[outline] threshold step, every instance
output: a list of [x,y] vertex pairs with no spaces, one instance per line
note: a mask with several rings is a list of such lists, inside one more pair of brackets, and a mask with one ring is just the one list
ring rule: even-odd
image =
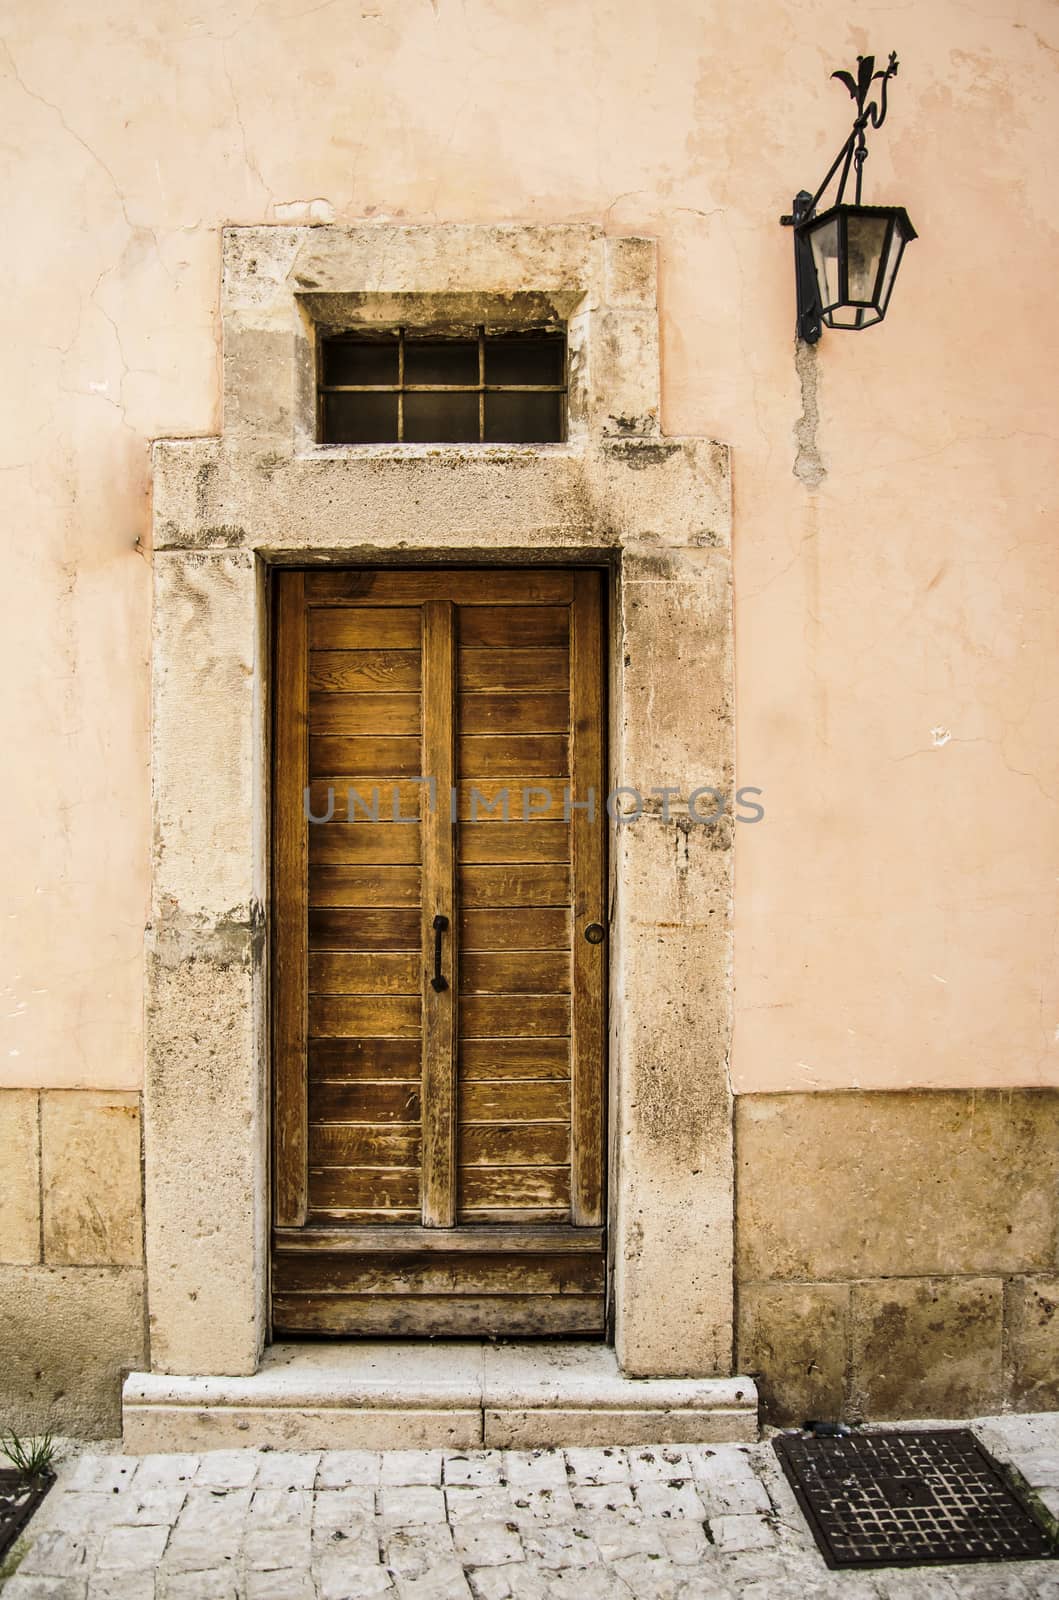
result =
[[256,1374],[245,1376],[183,1376],[133,1372],[123,1387],[123,1446],[130,1454],[271,1446],[291,1450],[574,1446],[746,1442],[757,1439],[757,1390],[750,1377],[628,1377],[620,1372],[612,1347],[596,1344],[546,1341],[506,1342],[393,1340],[319,1344],[285,1343],[269,1347]]

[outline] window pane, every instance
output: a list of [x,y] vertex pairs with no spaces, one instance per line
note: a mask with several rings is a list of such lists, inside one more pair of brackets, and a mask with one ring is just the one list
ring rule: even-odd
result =
[[849,297],[850,301],[866,304],[872,302],[889,221],[888,217],[859,216],[855,214],[849,217],[847,225],[848,275]]
[[323,395],[323,442],[344,443],[363,443],[395,441],[397,437],[397,394],[373,393],[341,393]]
[[491,384],[533,384],[552,385],[565,383],[565,340],[562,334],[513,335],[489,335],[486,340],[485,361],[486,383]]
[[398,380],[398,344],[396,334],[380,340],[334,338],[323,342],[323,385],[348,384],[396,384]]
[[406,393],[404,397],[404,439],[409,442],[458,442],[479,441],[478,394],[444,393]]
[[488,393],[485,398],[485,439],[490,442],[554,442],[562,439],[563,407],[563,396],[555,393]]
[[478,384],[478,352],[477,341],[463,340],[420,340],[405,336],[405,384]]

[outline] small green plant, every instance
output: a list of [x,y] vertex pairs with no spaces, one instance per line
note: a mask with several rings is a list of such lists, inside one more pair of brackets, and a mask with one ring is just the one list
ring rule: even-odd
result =
[[54,1437],[50,1432],[32,1439],[21,1439],[15,1432],[0,1432],[0,1453],[7,1457],[22,1477],[28,1480],[38,1479],[51,1471],[55,1453]]

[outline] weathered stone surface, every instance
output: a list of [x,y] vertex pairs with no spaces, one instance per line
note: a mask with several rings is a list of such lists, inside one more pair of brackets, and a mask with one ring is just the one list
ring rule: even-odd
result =
[[38,1098],[36,1090],[4,1089],[0,1091],[0,1170],[3,1174],[3,1202],[0,1206],[0,1263],[32,1263],[40,1260],[40,1187],[38,1121]]
[[1027,1410],[1059,1408],[1059,1277],[1042,1275],[1029,1278],[1016,1279],[1005,1285],[1006,1342],[1011,1369],[1010,1399],[1015,1405]]
[[612,237],[604,240],[604,287],[606,303],[613,307],[635,307],[654,308],[657,300],[657,240],[646,237]]
[[66,1268],[39,1266],[0,1267],[0,1391],[3,1397],[4,1425],[20,1433],[53,1432],[89,1438],[112,1437],[120,1431],[120,1389],[124,1374],[144,1361],[142,1270],[135,1268]]
[[763,1420],[778,1425],[803,1422],[806,1418],[839,1419],[844,1413],[847,1392],[849,1287],[837,1284],[813,1285],[770,1283],[742,1285],[738,1297],[737,1362],[739,1370],[758,1375]]
[[898,1279],[854,1285],[852,1293],[852,1416],[871,1420],[904,1417],[963,1417],[997,1409],[1003,1397],[1002,1348],[1003,1287],[1000,1279],[956,1278],[952,1279]]
[[1059,1182],[1059,1091],[1017,1090],[1010,1092],[976,1091],[861,1092],[740,1096],[736,1106],[738,1272],[741,1281],[792,1278],[815,1280],[954,1273],[1007,1274],[1054,1268],[1055,1196]]
[[45,1259],[49,1264],[138,1265],[142,1262],[142,1223],[139,1098],[138,1094],[84,1090],[43,1091],[41,1105],[41,1145]]

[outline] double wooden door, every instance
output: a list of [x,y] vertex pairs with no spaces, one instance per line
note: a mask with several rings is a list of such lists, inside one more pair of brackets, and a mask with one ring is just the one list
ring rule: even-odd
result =
[[544,569],[281,570],[275,587],[272,953],[274,1158],[272,1312],[275,1333],[435,1335],[602,1334],[605,1320],[604,1195],[604,1044],[605,938],[602,573]]

